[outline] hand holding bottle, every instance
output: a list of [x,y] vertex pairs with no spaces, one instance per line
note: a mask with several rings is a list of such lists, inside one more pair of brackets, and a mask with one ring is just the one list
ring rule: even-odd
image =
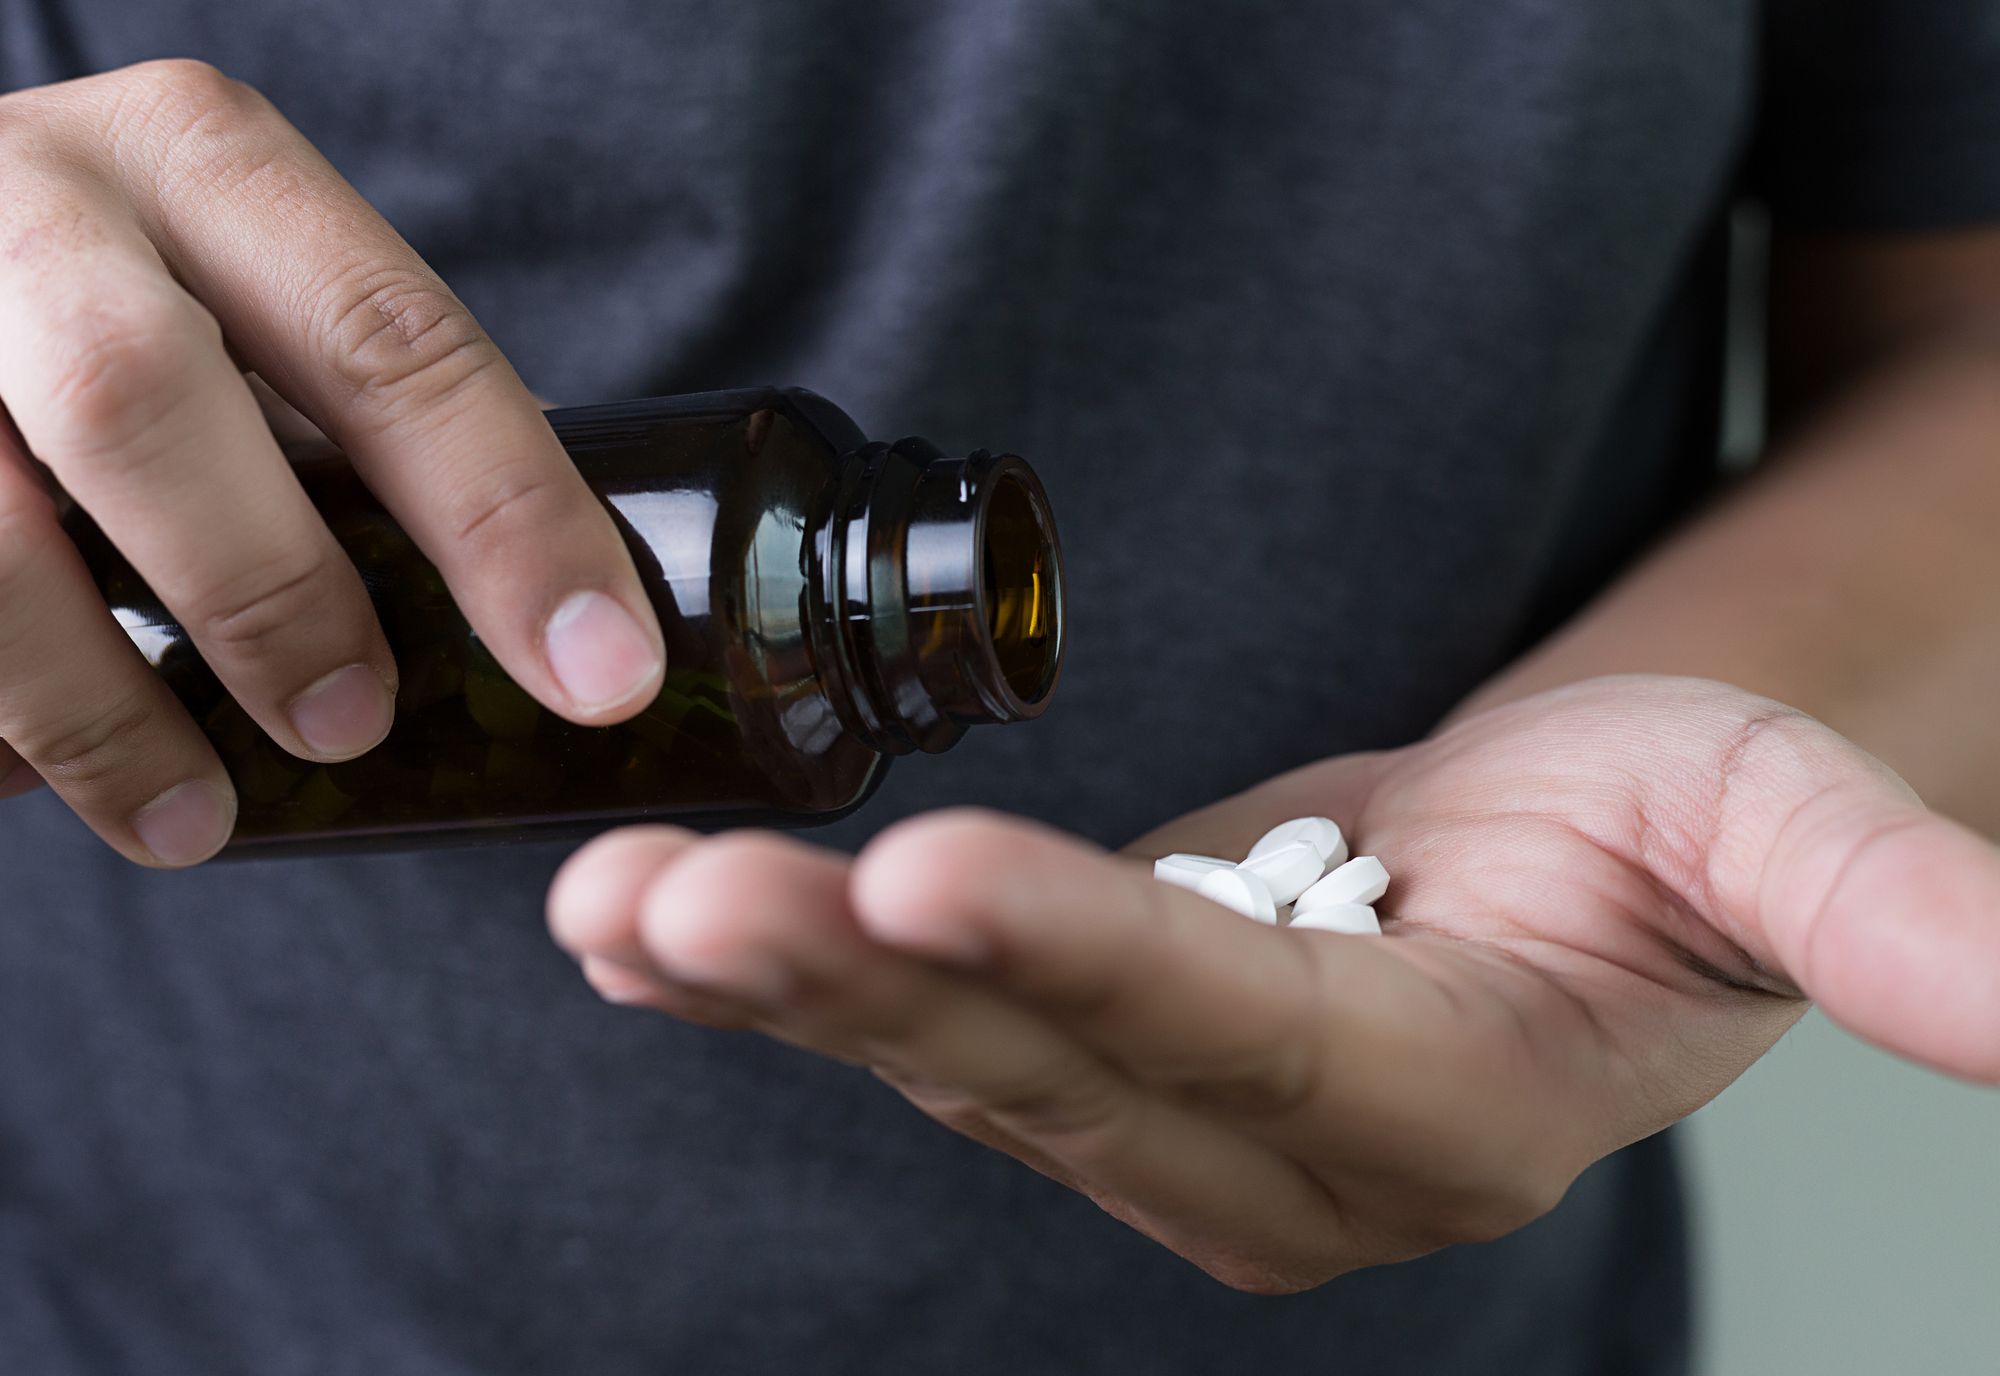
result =
[[651,699],[665,666],[660,631],[614,524],[577,475],[523,383],[464,307],[400,237],[264,99],[201,63],[167,60],[0,98],[0,398],[18,434],[0,426],[0,795],[46,781],[112,846],[139,862],[181,866],[210,856],[228,837],[236,801],[217,755],[115,622],[58,525],[59,509],[32,456],[113,541],[184,626],[223,684],[273,740],[305,760],[351,759],[379,742],[391,726],[397,670],[361,581],[287,467],[243,372],[248,369],[344,448],[358,473],[446,578],[454,599],[509,675],[555,712],[592,725],[625,719]]

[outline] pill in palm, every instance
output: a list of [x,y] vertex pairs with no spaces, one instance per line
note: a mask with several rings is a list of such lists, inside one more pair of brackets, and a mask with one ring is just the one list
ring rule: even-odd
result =
[[1322,931],[1354,935],[1379,935],[1382,930],[1374,908],[1365,904],[1331,903],[1294,916],[1288,925],[1290,929]]
[[1285,846],[1301,842],[1311,845],[1325,867],[1335,867],[1348,860],[1348,848],[1341,829],[1332,819],[1321,817],[1306,817],[1285,822],[1271,829],[1253,845],[1246,859],[1255,860]]
[[1271,849],[1260,855],[1254,853],[1236,868],[1240,872],[1254,875],[1265,882],[1277,904],[1289,904],[1320,879],[1325,870],[1321,855],[1311,843],[1301,840]]
[[1269,925],[1275,925],[1277,920],[1277,904],[1269,887],[1257,876],[1235,868],[1216,869],[1203,877],[1194,888],[1196,893],[1253,920]]
[[1301,915],[1320,908],[1338,904],[1373,904],[1385,894],[1390,878],[1380,860],[1372,856],[1361,856],[1353,859],[1332,870],[1300,895],[1296,902],[1296,912]]
[[1218,858],[1177,852],[1160,858],[1154,863],[1154,878],[1192,890],[1207,874],[1232,868],[1232,862]]

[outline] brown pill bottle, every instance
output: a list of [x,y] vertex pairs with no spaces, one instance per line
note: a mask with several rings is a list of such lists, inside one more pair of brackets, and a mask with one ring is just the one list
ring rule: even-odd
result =
[[661,694],[639,717],[608,729],[576,726],[545,710],[507,677],[455,607],[439,575],[332,448],[292,451],[295,471],[367,585],[401,671],[396,723],[382,745],[349,763],[303,762],[275,746],[228,696],[177,623],[85,515],[72,509],[64,520],[117,618],[215,745],[240,794],[238,825],[225,855],[249,857],[575,834],[642,818],[702,828],[807,825],[839,819],[865,802],[895,755],[948,750],[971,725],[1028,721],[1042,713],[1056,684],[1062,651],[1062,573],[1056,530],[1041,482],[1016,455],[949,457],[922,439],[872,444],[839,408],[804,390],[766,388],[550,411],[555,433],[622,529],[664,630],[669,664]]

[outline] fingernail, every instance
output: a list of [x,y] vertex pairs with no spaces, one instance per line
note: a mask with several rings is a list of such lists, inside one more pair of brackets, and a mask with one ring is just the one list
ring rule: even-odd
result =
[[220,791],[205,781],[192,780],[166,790],[135,813],[130,824],[141,843],[156,860],[167,866],[189,866],[209,857],[227,841],[234,822],[234,809]]
[[651,686],[662,667],[659,652],[634,618],[614,600],[598,592],[583,592],[566,599],[546,623],[545,642],[551,668],[564,690],[578,706],[592,711],[616,706]]
[[394,721],[394,699],[386,683],[372,668],[362,664],[352,664],[326,675],[296,697],[289,707],[289,718],[295,731],[309,748],[324,757],[347,759],[361,754],[383,741]]

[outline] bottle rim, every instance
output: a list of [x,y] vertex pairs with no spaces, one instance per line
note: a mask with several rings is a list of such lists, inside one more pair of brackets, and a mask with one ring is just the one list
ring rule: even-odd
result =
[[[1065,592],[1060,541],[1047,495],[1035,472],[1019,456],[1008,454],[988,459],[977,454],[967,461],[967,478],[978,485],[974,534],[982,575],[974,580],[976,623],[984,633],[980,643],[985,665],[984,684],[996,689],[1002,701],[990,704],[1002,721],[1028,720],[1040,716],[1050,701],[1061,672],[1066,633]],[[1034,662],[1027,673],[1004,657],[997,586],[1011,581],[1018,586],[1022,577],[1038,583],[1024,591],[1038,613],[1047,615],[1048,630],[1032,653]],[[1025,562],[996,544],[995,520],[1010,515],[1006,505],[1010,498],[1019,500],[1020,512],[1034,527],[1033,548]]]

